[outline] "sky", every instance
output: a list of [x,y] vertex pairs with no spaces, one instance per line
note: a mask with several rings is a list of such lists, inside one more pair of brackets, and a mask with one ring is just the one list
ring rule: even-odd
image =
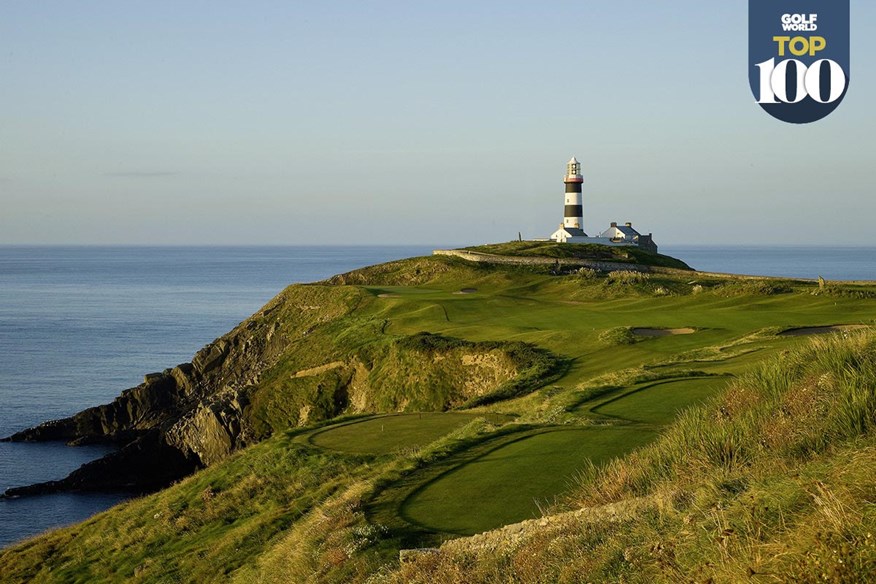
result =
[[585,230],[593,236],[614,221],[629,222],[661,244],[794,244],[873,245],[876,172],[876,50],[870,32],[876,24],[876,3],[853,0],[850,89],[840,108],[818,123],[797,126],[773,119],[754,102],[748,83],[747,3],[693,0],[585,2],[361,1],[0,1],[0,244],[470,244],[549,236],[562,220],[565,162],[574,154],[583,165]]

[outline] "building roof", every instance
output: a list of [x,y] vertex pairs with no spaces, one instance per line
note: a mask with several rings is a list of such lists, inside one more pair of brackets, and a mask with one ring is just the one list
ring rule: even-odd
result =
[[626,236],[632,237],[640,234],[638,232],[630,226],[623,225],[623,226],[619,225],[614,227],[621,232]]
[[578,228],[566,227],[561,228],[570,236],[577,237],[587,237],[586,233],[582,229]]

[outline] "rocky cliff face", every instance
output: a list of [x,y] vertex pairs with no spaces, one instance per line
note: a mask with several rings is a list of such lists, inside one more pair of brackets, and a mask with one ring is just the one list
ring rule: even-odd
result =
[[148,374],[141,385],[124,391],[111,403],[86,409],[69,418],[47,422],[4,439],[14,441],[63,440],[72,445],[101,442],[119,444],[120,450],[80,468],[65,479],[8,491],[9,496],[67,489],[96,490],[115,488],[151,489],[165,485],[172,480],[219,460],[234,450],[252,442],[254,438],[244,415],[249,393],[257,384],[264,371],[274,365],[295,341],[304,337],[315,328],[344,316],[357,307],[362,293],[354,288],[311,286],[291,286],[230,332],[201,349],[191,361],[159,373]]
[[509,395],[519,393],[517,382],[527,375],[544,379],[558,362],[556,358],[521,343],[472,342],[425,333],[396,337],[377,335],[373,341],[336,360],[317,366],[294,370],[271,371],[259,385],[246,409],[249,419],[260,436],[293,426],[301,426],[340,415],[379,412],[439,411],[466,406],[497,391],[507,390]]

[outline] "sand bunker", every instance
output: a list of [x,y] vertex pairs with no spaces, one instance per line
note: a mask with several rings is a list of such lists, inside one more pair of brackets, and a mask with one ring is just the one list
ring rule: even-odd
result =
[[660,337],[674,335],[682,335],[691,334],[697,331],[693,328],[680,328],[668,329],[646,328],[632,328],[631,331],[634,334],[647,337]]
[[778,336],[798,336],[824,334],[868,328],[867,325],[855,324],[857,325],[834,325],[828,326],[802,327],[789,329],[778,333]]
[[378,297],[383,298],[396,298],[401,296],[399,294],[387,293],[380,293],[379,295],[378,293]]
[[456,292],[453,293],[455,294],[469,294],[476,293],[478,289],[474,288],[464,288]]

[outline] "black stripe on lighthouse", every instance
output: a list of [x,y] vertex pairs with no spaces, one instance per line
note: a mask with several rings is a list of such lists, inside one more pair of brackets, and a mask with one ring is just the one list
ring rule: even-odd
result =
[[565,185],[565,193],[582,193],[582,183],[578,182],[566,182]]
[[564,217],[569,218],[577,218],[583,216],[583,205],[565,205]]

